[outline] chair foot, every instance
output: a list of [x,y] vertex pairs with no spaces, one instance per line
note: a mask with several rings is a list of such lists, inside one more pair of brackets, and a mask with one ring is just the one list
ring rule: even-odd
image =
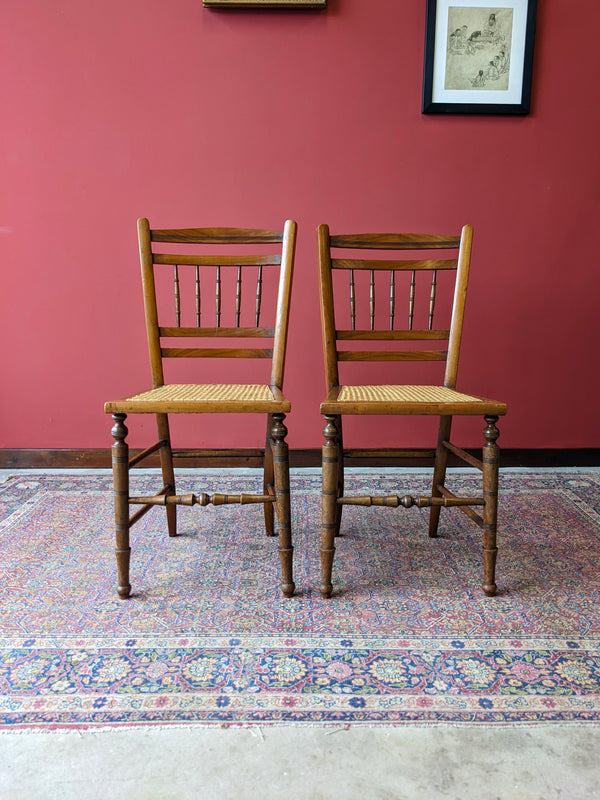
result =
[[331,596],[333,591],[333,587],[331,579],[332,568],[332,564],[334,556],[334,547],[330,550],[321,550],[321,582],[319,588],[322,599],[329,599]]
[[330,548],[321,548],[320,554],[321,558],[321,582],[319,588],[322,598],[327,599],[331,597],[333,589],[331,578],[333,561],[335,553],[335,547],[331,546]]
[[295,585],[293,579],[293,547],[285,548],[286,549],[280,547],[279,551],[282,580],[281,586],[282,592],[285,597],[293,597],[295,590]]
[[117,563],[118,577],[118,585],[117,590],[118,594],[121,599],[128,599],[131,592],[131,586],[129,582],[130,547],[122,551],[118,549],[115,551]]

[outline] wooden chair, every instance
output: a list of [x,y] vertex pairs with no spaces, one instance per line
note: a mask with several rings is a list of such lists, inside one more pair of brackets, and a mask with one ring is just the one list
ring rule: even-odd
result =
[[[288,219],[282,231],[229,228],[151,230],[147,219],[137,221],[147,333],[153,388],[104,405],[114,419],[112,453],[119,597],[130,596],[129,569],[130,556],[129,529],[154,506],[165,507],[169,536],[177,535],[176,506],[263,503],[266,535],[274,536],[274,508],[277,515],[283,594],[288,597],[294,593],[290,515],[288,448],[284,420],[291,407],[282,390],[297,225]],[[168,414],[212,414],[216,413],[267,414],[267,430],[264,457],[263,494],[206,494],[177,495]],[[210,359],[270,359],[270,383],[182,384],[164,382],[163,359],[202,358],[201,375]],[[164,486],[155,495],[147,497],[130,496],[128,470],[158,450]],[[159,441],[130,459],[125,421],[127,414],[156,414]],[[169,278],[163,271],[173,271],[173,308],[168,313],[159,290]],[[221,307],[227,293],[233,302],[230,316]],[[175,451],[175,455],[206,456],[208,451]],[[273,306],[267,328],[262,324],[266,304]],[[255,344],[257,339],[267,339],[269,347],[249,347],[243,339]],[[216,293],[210,302],[205,298],[207,284]],[[246,254],[239,255],[239,245],[243,246]],[[130,516],[130,505],[139,509]]]
[[[335,536],[339,534],[343,505],[376,506],[430,507],[429,536],[436,537],[441,507],[458,507],[483,529],[484,594],[495,595],[496,532],[499,452],[496,442],[499,433],[495,423],[506,411],[506,404],[456,391],[457,370],[471,251],[472,227],[465,225],[460,236],[387,234],[330,235],[328,225],[318,227],[321,310],[327,396],[320,408],[326,422],[322,458],[322,503],[321,596],[330,598]],[[342,419],[344,415],[434,415],[440,418],[431,496],[344,496],[344,456],[381,456],[416,455],[405,450],[343,450]],[[384,362],[436,362],[445,362],[444,382],[437,385],[340,385],[338,362],[363,363],[369,361]],[[457,496],[444,486],[448,451],[483,473],[483,493],[476,497]],[[485,422],[482,462],[449,441],[453,416],[483,415]],[[338,329],[335,310],[340,315],[341,280],[349,302],[348,324]],[[417,259],[399,260],[394,252],[381,259],[381,253],[352,253],[353,251],[417,251]],[[438,301],[445,292],[449,312],[443,327],[438,324]],[[403,312],[403,327],[396,324],[400,288],[404,285],[407,297]],[[369,297],[368,308],[361,312],[356,306],[360,290]],[[433,258],[438,250],[458,251],[452,259]],[[376,327],[377,309],[384,305],[385,326]],[[387,275],[383,304],[377,280]],[[443,342],[441,350],[424,349],[433,342]],[[428,278],[426,292],[419,291],[423,278]],[[370,350],[377,341],[382,349]]]

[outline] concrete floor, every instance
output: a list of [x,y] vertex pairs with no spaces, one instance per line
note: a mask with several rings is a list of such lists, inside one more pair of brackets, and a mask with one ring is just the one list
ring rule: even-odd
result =
[[600,726],[545,726],[515,728],[413,727],[389,728],[293,728],[211,729],[203,728],[141,729],[77,733],[15,733],[0,735],[0,797],[4,800],[163,800],[221,800],[255,798],[275,800],[290,796],[299,800],[406,800],[420,799],[483,800],[592,800],[600,797]]
[[[456,800],[597,800],[600,796],[600,725],[554,725],[511,727],[356,727],[349,729],[330,727],[205,728],[201,727],[145,728],[105,731],[34,733],[14,732],[0,735],[0,800],[149,800],[278,799],[288,796],[300,800],[432,800],[443,799]],[[11,473],[0,470],[0,481]]]

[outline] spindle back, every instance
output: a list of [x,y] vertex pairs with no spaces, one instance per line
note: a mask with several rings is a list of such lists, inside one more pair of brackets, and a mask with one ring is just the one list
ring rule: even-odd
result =
[[[233,228],[151,229],[146,218],[137,221],[149,353],[154,388],[164,385],[163,358],[252,358],[271,359],[271,386],[282,388],[297,223],[288,219],[282,231]],[[165,287],[164,275],[158,276],[158,270],[171,272],[172,292],[169,311],[157,289]],[[230,339],[268,339],[266,347],[231,346]],[[209,340],[201,346],[187,346],[190,339]],[[185,345],[167,346],[168,339],[185,340]],[[266,291],[267,277],[272,277],[273,291]],[[175,245],[186,252],[172,253]]]
[[[340,384],[338,361],[442,361],[446,363],[444,385],[449,388],[455,388],[471,250],[472,230],[471,225],[464,225],[460,236],[445,236],[430,234],[370,234],[330,235],[329,227],[323,223],[318,229],[321,308],[327,391]],[[439,309],[439,284],[442,277],[453,279],[451,307],[445,317]],[[378,350],[353,349],[352,344],[357,342],[384,342]],[[438,258],[424,251],[455,250],[453,258]],[[415,251],[412,258],[396,259],[393,251]],[[340,297],[343,290],[337,277],[346,276],[345,298]],[[428,349],[425,344],[442,342],[440,349]],[[339,251],[377,251],[372,254],[355,253],[339,253]],[[336,324],[336,315],[345,320],[341,328]],[[346,312],[343,317],[340,300],[344,301]],[[390,251],[384,258],[379,251]],[[380,284],[383,277],[386,283],[385,288]],[[399,296],[404,289],[405,299]],[[363,299],[363,309],[358,307]]]

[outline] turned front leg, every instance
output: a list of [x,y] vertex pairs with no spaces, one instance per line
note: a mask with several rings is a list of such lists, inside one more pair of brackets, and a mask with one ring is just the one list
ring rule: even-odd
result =
[[279,552],[282,576],[282,591],[285,597],[291,597],[296,589],[293,580],[293,552],[291,530],[289,461],[288,446],[284,439],[288,431],[282,421],[286,418],[284,414],[273,414],[271,432],[273,443],[273,461],[276,499],[279,542]]
[[[267,415],[267,428],[263,469],[263,494],[267,495],[274,487],[273,441],[271,433],[272,423],[273,425],[272,415]],[[275,536],[274,517],[274,503],[264,503],[264,515],[266,536]]]
[[495,581],[495,569],[497,553],[496,539],[499,455],[499,449],[495,442],[500,434],[495,424],[498,420],[498,416],[485,416],[486,427],[483,432],[486,442],[483,448],[483,494],[484,498],[483,517],[484,524],[483,547],[484,576],[483,589],[486,596],[494,596],[497,589]]
[[129,598],[131,589],[129,578],[130,551],[129,542],[129,449],[125,440],[128,432],[124,422],[126,418],[126,414],[112,414],[114,425],[111,432],[115,441],[112,446],[112,459],[116,544],[115,552],[116,556],[118,576],[118,594],[123,599]]
[[335,416],[325,415],[326,425],[323,432],[325,439],[322,450],[322,524],[321,547],[321,578],[320,591],[323,598],[331,598],[332,588],[332,568],[335,551],[335,542],[337,514],[338,478],[339,459],[338,432],[335,422]]

